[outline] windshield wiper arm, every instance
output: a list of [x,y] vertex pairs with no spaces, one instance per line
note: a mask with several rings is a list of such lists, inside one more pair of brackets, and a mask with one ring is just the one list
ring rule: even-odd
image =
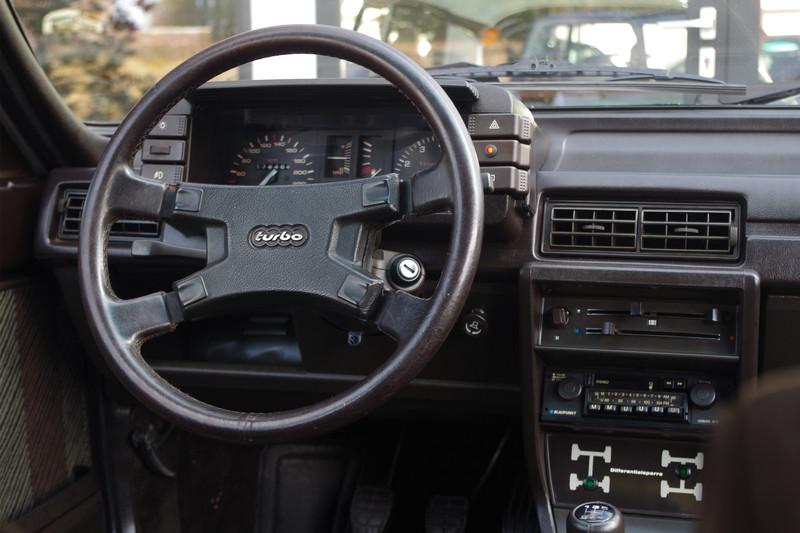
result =
[[681,82],[687,81],[736,88],[743,91],[745,86],[732,85],[722,80],[681,73],[672,73],[668,70],[639,67],[620,67],[612,65],[576,65],[568,62],[552,61],[519,60],[515,62],[491,66],[482,66],[469,63],[456,63],[427,69],[432,76],[448,76],[470,78],[476,81],[499,81],[501,77],[520,78],[589,77],[601,77],[606,82],[619,82],[647,80]]
[[720,96],[720,103],[726,105],[753,105],[766,104],[784,99],[793,96],[800,95],[800,83],[795,81],[784,83],[777,83],[748,87],[745,95],[741,98],[733,98]]

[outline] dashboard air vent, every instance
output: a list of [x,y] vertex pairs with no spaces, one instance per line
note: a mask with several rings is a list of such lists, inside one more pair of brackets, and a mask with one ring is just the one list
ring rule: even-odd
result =
[[[82,213],[87,193],[85,189],[67,189],[63,191],[60,207],[60,216],[58,230],[58,237],[64,240],[77,240],[79,236]],[[160,231],[159,222],[143,220],[132,220],[124,219],[118,221],[113,225],[110,233],[111,237],[124,238],[157,237]]]
[[590,250],[594,249],[617,250],[636,250],[636,226],[638,214],[638,210],[629,208],[613,206],[577,206],[552,206],[550,210],[550,248],[555,250],[560,249],[577,249]]
[[678,259],[734,259],[740,255],[740,206],[728,203],[696,203],[674,204],[649,202],[561,201],[548,200],[545,205],[543,225],[542,252],[578,256],[629,256]]
[[702,209],[642,209],[641,250],[649,251],[703,252],[708,253],[731,254],[736,242],[735,213],[733,209],[706,210]]

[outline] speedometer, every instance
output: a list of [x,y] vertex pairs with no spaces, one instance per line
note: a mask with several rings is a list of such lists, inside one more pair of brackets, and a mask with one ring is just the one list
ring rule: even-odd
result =
[[227,184],[238,185],[262,185],[289,184],[301,182],[314,181],[315,177],[315,171],[310,154],[301,143],[287,134],[277,133],[268,133],[254,139],[241,148],[232,161],[227,180]]
[[407,178],[434,167],[440,160],[442,153],[439,143],[433,135],[428,135],[420,139],[403,149],[396,161],[394,167],[394,171],[402,178]]

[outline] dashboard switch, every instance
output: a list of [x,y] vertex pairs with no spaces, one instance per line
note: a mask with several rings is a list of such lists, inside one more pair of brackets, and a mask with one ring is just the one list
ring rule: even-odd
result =
[[488,113],[486,114],[471,114],[468,119],[468,130],[471,136],[476,139],[504,139],[513,138],[526,143],[531,141],[532,133],[532,122],[530,118],[523,116],[510,113]]
[[177,184],[181,182],[183,177],[184,167],[180,165],[150,164],[143,164],[141,171],[142,177],[163,181],[168,183]]
[[486,313],[483,309],[475,308],[465,315],[462,324],[462,329],[465,334],[470,337],[480,337],[485,335],[488,330],[488,321]]
[[529,189],[528,172],[511,166],[503,166],[499,167],[481,167],[481,174],[485,183],[491,183],[491,188],[489,192],[497,194],[506,194],[519,197],[523,197],[528,194]]
[[143,144],[143,153],[142,157],[144,162],[174,162],[179,163],[184,161],[185,157],[185,141],[175,140],[146,139]]
[[518,141],[514,140],[498,140],[493,142],[483,141],[473,141],[478,156],[479,162],[483,164],[500,165],[512,165],[520,168],[527,169],[530,167],[530,146],[522,144]]
[[149,133],[149,137],[176,137],[185,138],[188,130],[188,117],[184,115],[165,115],[153,128]]

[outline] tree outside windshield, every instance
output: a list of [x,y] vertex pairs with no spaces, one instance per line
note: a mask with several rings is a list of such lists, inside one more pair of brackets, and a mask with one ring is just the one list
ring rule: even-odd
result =
[[[536,0],[427,0],[210,0],[12,0],[23,28],[41,65],[69,107],[84,121],[117,122],[155,81],[192,54],[214,42],[241,31],[287,23],[319,23],[354,29],[393,45],[427,68],[461,62],[479,65],[494,65],[522,59],[557,61],[580,65],[657,68],[749,85],[800,82],[800,4],[795,0]],[[366,76],[362,69],[328,58],[296,56],[257,61],[221,75],[220,80]],[[641,104],[632,98],[615,100],[615,105]],[[547,105],[557,105],[565,99],[550,98]]]

